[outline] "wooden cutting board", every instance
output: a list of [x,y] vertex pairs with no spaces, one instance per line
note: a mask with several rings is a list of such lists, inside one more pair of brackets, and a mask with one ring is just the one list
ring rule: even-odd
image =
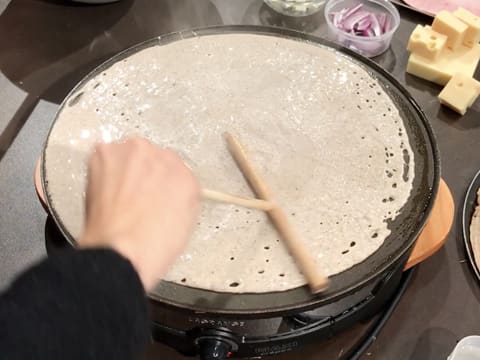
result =
[[443,246],[446,241],[453,223],[455,206],[451,192],[446,183],[441,178],[440,182],[439,191],[432,210],[424,228],[417,240],[415,246],[405,267],[405,270],[421,262],[431,256]]
[[[405,267],[405,270],[414,266],[431,256],[442,247],[446,241],[452,225],[454,216],[454,202],[450,191],[446,183],[441,178],[438,194],[428,220],[422,232],[416,242],[415,246]],[[36,192],[41,203],[45,210],[48,211],[46,204],[41,180],[40,169],[40,161],[38,161],[36,167],[34,177],[34,181]]]

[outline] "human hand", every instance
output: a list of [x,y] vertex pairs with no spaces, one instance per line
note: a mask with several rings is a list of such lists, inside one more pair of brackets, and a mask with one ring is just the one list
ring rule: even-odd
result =
[[137,271],[146,291],[150,290],[166,272],[168,268],[181,253],[192,233],[199,207],[199,185],[191,172],[174,152],[162,149],[141,138],[131,138],[122,143],[99,144],[90,158],[88,172],[88,182],[86,194],[86,220],[84,232],[79,241],[79,246],[84,248],[99,247],[110,247],[131,261]]

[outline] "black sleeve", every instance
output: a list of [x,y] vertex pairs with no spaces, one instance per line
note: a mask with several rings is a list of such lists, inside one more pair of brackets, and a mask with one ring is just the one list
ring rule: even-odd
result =
[[130,263],[115,252],[108,250],[84,250],[66,252],[47,259],[22,274],[0,298],[0,359],[94,360],[127,360],[140,359],[150,338],[150,325],[147,301],[140,279]]

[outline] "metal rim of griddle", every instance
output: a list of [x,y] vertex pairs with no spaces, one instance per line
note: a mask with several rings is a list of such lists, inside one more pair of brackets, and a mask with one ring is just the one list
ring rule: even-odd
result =
[[46,182],[45,154],[51,132],[60,113],[70,98],[74,94],[91,79],[114,64],[144,49],[194,37],[231,34],[248,34],[269,36],[303,42],[308,45],[327,47],[333,49],[361,67],[378,80],[397,107],[404,121],[408,138],[414,154],[415,160],[414,178],[412,194],[400,213],[392,223],[395,227],[380,248],[365,260],[353,267],[331,277],[331,286],[327,291],[319,295],[312,295],[307,286],[281,292],[259,293],[223,293],[188,287],[165,281],[160,282],[154,290],[148,294],[151,299],[166,306],[170,306],[182,311],[221,315],[225,317],[236,317],[255,318],[296,313],[325,305],[354,292],[372,281],[393,267],[401,259],[403,255],[411,250],[429,215],[438,191],[440,176],[440,160],[434,133],[423,111],[406,89],[386,71],[372,61],[348,49],[321,38],[288,29],[246,25],[217,26],[193,30],[176,32],[148,40],[125,50],[106,61],[91,72],[72,89],[60,106],[44,143],[41,170],[42,185],[49,211],[60,230],[69,242],[75,246],[75,241],[69,233],[52,205]]
[[[206,319],[200,315],[191,317],[191,328],[185,327],[185,320],[179,313],[165,314],[165,308],[161,308],[157,313],[153,308],[152,339],[158,342],[170,347],[187,356],[196,356],[199,352],[198,339],[206,337],[230,341],[235,344],[233,353],[235,358],[247,358],[268,356],[296,350],[304,346],[317,343],[321,346],[323,341],[336,337],[343,337],[342,333],[359,322],[364,322],[369,325],[359,332],[363,334],[355,344],[345,347],[345,356],[340,357],[345,360],[350,358],[348,354],[353,353],[352,357],[357,359],[374,340],[376,335],[390,317],[393,310],[398,304],[411,279],[416,267],[403,271],[403,265],[399,265],[385,277],[369,289],[365,296],[344,304],[343,310],[340,306],[331,312],[326,312],[321,315],[302,313],[279,318],[281,322],[286,322],[286,327],[277,324],[272,328],[270,333],[254,334],[231,325],[222,320]],[[272,319],[256,319],[246,321],[253,321],[257,328],[264,328]],[[380,318],[373,319],[378,313]],[[162,315],[158,319],[155,315]],[[319,353],[319,357],[324,356]]]
[[480,187],[480,169],[475,175],[472,180],[469,186],[465,196],[464,204],[462,214],[462,228],[463,236],[465,247],[470,264],[473,271],[479,281],[480,281],[480,270],[477,264],[476,264],[470,239],[470,225],[472,217],[476,207],[477,201],[477,192]]

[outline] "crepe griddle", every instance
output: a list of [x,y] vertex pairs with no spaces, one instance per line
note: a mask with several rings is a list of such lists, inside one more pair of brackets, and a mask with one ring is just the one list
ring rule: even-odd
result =
[[472,268],[478,280],[480,280],[480,271],[479,266],[476,262],[474,256],[470,239],[470,225],[473,214],[477,205],[477,192],[480,187],[480,169],[474,177],[468,188],[466,193],[465,200],[463,208],[462,219],[463,237],[468,258]]
[[[141,50],[154,46],[159,46],[197,36],[213,36],[217,34],[252,34],[270,36],[273,41],[278,37],[299,41],[308,46],[325,46],[337,51],[339,56],[345,56],[354,63],[364,68],[370,75],[376,79],[395,104],[404,122],[407,134],[415,159],[413,188],[409,199],[395,220],[389,222],[388,226],[391,232],[379,249],[364,261],[345,271],[331,277],[331,287],[320,295],[313,296],[307,286],[281,292],[233,294],[193,288],[164,281],[149,293],[149,297],[155,302],[178,310],[190,312],[250,318],[256,318],[304,311],[330,303],[357,291],[402,263],[406,262],[417,237],[424,226],[434,202],[438,189],[440,177],[440,167],[439,156],[435,138],[425,115],[416,102],[397,80],[375,63],[347,49],[320,38],[290,30],[255,26],[220,26],[210,28],[174,33],[149,40],[126,50],[108,60],[90,73],[73,89],[63,102],[52,125],[53,128],[60,112],[76,92],[91,79],[114,64]],[[75,241],[66,229],[52,204],[45,175],[45,163],[43,159],[41,170],[43,191],[47,196],[48,209],[58,227],[67,240],[74,245]],[[44,153],[48,143],[48,136],[44,146]]]

